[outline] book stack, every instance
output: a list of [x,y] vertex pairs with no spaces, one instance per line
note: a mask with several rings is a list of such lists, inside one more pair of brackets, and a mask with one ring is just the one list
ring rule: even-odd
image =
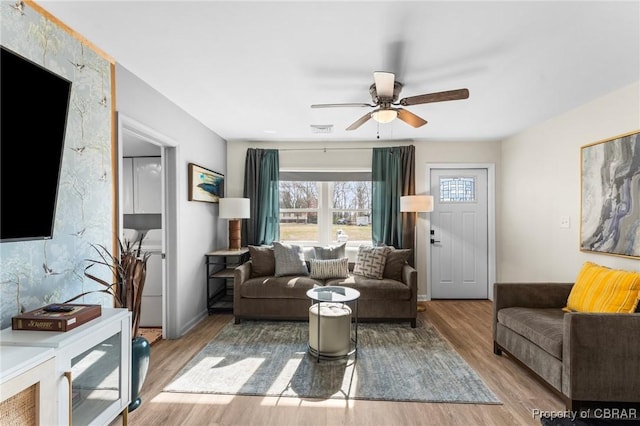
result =
[[12,317],[12,330],[29,330],[65,332],[73,329],[91,320],[101,316],[101,305],[89,304],[52,304]]

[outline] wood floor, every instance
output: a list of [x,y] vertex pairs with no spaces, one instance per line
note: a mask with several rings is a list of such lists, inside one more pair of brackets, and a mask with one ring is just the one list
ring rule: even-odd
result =
[[[503,405],[363,401],[317,400],[289,398],[185,394],[162,392],[162,388],[170,382],[176,373],[232,319],[231,315],[211,315],[186,336],[176,340],[161,340],[151,347],[151,364],[141,395],[144,403],[127,417],[130,425],[276,425],[361,425],[365,426],[424,425],[540,425],[540,420],[532,414],[533,410],[564,410],[564,405],[558,396],[506,356],[495,356],[492,351],[491,324],[491,301],[431,301],[425,303],[427,310],[418,314],[428,318],[501,400]],[[122,424],[119,417],[112,425]]]

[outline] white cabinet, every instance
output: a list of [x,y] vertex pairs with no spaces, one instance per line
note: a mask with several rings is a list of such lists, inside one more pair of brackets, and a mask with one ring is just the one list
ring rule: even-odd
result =
[[57,404],[53,396],[56,391],[54,351],[50,348],[7,346],[0,346],[0,419],[7,424],[30,424],[43,425],[50,424],[52,419],[57,418]]
[[162,199],[162,186],[161,157],[128,157],[123,159],[123,184],[121,189],[123,196],[123,213],[127,214],[136,213],[161,213],[162,209],[161,201]]
[[154,249],[150,249],[143,245],[143,250],[151,254],[147,262],[147,270],[141,303],[142,305],[139,325],[142,327],[162,327],[162,271],[162,257],[160,248]]
[[127,408],[130,401],[131,329],[131,313],[126,309],[103,308],[101,316],[67,332],[27,331],[17,331],[9,328],[0,331],[0,341],[3,346],[52,348],[55,362],[55,384],[57,399],[57,425],[105,425],[110,423],[120,414],[124,414],[123,423],[126,423]]

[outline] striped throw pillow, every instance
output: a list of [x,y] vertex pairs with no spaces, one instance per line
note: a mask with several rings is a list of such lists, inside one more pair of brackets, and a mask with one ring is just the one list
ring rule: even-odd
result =
[[326,260],[310,259],[310,273],[311,278],[318,279],[341,278],[346,278],[349,276],[348,261],[348,257]]
[[624,313],[634,312],[640,292],[640,273],[608,268],[589,262],[585,262],[568,297],[566,311],[589,312]]

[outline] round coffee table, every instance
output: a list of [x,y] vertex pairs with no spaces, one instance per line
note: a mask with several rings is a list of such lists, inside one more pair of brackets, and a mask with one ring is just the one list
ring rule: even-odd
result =
[[[358,311],[358,299],[360,296],[360,292],[352,288],[339,286],[328,286],[324,287],[318,287],[308,290],[306,294],[311,300],[313,305],[318,303],[317,316],[317,349],[313,348],[310,343],[308,345],[309,353],[317,358],[318,362],[322,359],[332,359],[348,357],[353,354],[357,354]],[[353,316],[354,322],[354,337],[351,338],[351,342],[354,346],[348,350],[346,354],[337,356],[324,354],[322,353],[320,344],[321,340],[320,325],[322,315],[320,315],[320,307],[323,302],[332,303],[342,303],[344,304],[354,302]]]

